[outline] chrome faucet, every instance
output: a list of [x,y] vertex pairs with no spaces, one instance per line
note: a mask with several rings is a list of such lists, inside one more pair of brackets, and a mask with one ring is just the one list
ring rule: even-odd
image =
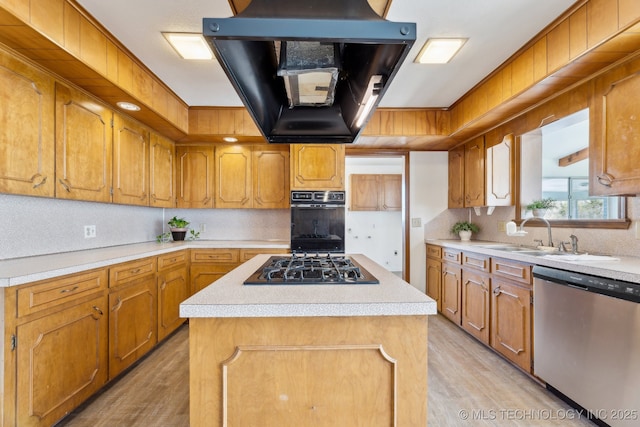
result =
[[577,236],[573,235],[570,235],[572,249],[572,253],[574,254],[578,254],[578,240]]
[[530,220],[534,220],[536,219],[544,222],[546,225],[548,233],[548,246],[553,248],[554,244],[553,246],[551,227],[550,223],[545,219],[541,217],[529,217],[522,221],[519,227],[520,231],[524,231],[523,228],[526,223]]

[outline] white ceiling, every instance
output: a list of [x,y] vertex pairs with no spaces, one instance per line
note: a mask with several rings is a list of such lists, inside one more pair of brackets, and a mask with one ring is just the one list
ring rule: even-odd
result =
[[[576,0],[393,0],[387,19],[394,21],[417,23],[417,40],[408,56],[379,105],[388,108],[433,107],[449,107],[457,100],[573,4]],[[189,61],[179,58],[160,33],[165,31],[186,32],[201,32],[203,17],[228,17],[232,15],[228,0],[76,0],[99,21],[153,72],[190,106],[241,106],[242,104],[217,61]],[[444,65],[415,64],[413,60],[428,37],[468,37],[468,41],[451,63]]]

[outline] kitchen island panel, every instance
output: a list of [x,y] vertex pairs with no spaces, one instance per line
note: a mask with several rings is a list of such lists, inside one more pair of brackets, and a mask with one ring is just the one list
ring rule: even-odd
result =
[[344,425],[357,426],[396,425],[427,426],[427,315],[403,316],[224,318],[190,318],[190,352],[191,426],[228,425],[302,425],[327,426]]

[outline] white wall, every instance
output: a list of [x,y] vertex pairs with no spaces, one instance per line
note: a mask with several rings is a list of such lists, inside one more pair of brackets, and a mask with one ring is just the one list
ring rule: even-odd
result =
[[447,209],[448,203],[448,152],[410,152],[409,195],[410,204],[409,208],[410,218],[420,218],[421,227],[410,227],[410,284],[425,292],[426,274],[426,251],[424,239],[429,235],[434,235],[441,238],[446,238],[448,222],[442,222],[439,218],[448,217]]
[[399,272],[403,270],[404,249],[403,220],[403,212],[399,211],[384,212],[372,211],[353,211],[349,210],[350,190],[350,174],[404,174],[404,157],[354,157],[348,156],[345,161],[347,207],[345,215],[345,253],[360,253],[364,254],[379,264],[391,271]]

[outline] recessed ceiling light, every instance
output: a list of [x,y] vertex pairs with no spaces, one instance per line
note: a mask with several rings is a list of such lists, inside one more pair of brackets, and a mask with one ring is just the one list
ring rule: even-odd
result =
[[124,110],[131,111],[140,111],[141,109],[138,105],[128,102],[124,102],[120,101],[122,102],[117,102],[116,105],[120,108]]
[[162,32],[163,35],[175,50],[183,59],[194,60],[210,60],[213,58],[213,54],[208,44],[200,33],[178,33]]
[[237,142],[238,140],[237,138],[233,137],[225,137],[224,136],[223,141],[231,143]]
[[443,64],[448,63],[466,42],[469,39],[463,38],[429,38],[425,43],[414,62],[425,64]]

